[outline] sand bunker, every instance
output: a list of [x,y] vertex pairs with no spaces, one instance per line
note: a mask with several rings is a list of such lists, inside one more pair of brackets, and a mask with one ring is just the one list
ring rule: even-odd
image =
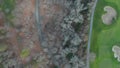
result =
[[102,20],[104,24],[108,25],[112,24],[113,19],[116,19],[117,13],[115,9],[109,6],[105,6],[104,9],[104,11],[108,12],[102,15]]
[[116,45],[115,44],[112,48],[112,50],[114,53],[114,57],[117,58],[117,59],[120,63],[120,47]]

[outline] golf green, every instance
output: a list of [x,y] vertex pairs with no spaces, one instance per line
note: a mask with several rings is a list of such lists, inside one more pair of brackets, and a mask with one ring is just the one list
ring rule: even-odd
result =
[[[93,28],[92,32],[91,45],[90,52],[92,52],[96,54],[96,56],[95,61],[91,62],[90,63],[90,68],[120,68],[120,61],[119,63],[115,57],[114,59],[114,52],[113,54],[112,49],[113,45],[117,45],[120,46],[120,0],[98,0],[95,11],[94,16],[93,23],[93,27],[91,28]],[[117,19],[113,21],[114,22],[110,25],[107,25],[103,24],[101,17],[104,13],[107,13],[104,11],[104,7],[106,6],[110,6],[114,8],[117,12]]]

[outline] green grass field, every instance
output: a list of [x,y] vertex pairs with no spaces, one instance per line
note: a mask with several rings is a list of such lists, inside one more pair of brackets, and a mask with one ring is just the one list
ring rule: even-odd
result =
[[[96,58],[95,61],[90,63],[90,68],[120,68],[120,62],[117,61],[117,59],[115,59],[112,51],[112,46],[118,44],[116,45],[120,46],[120,0],[98,0],[98,1],[95,11],[93,26],[91,46],[91,52],[94,52],[96,54]],[[102,22],[101,18],[102,14],[104,14],[105,13],[103,9],[106,6],[110,6],[114,8],[114,10],[115,8],[118,14],[117,18],[114,22],[113,20],[113,24],[111,25],[104,25]]]

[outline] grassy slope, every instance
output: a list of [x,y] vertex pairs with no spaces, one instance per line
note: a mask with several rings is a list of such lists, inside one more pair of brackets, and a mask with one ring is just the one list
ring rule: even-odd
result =
[[[120,45],[120,13],[119,15],[120,10],[119,5],[120,7],[120,0],[99,0],[97,4],[96,11],[95,9],[95,14],[94,18],[93,27],[91,47],[91,52],[95,52],[97,56],[95,62],[92,62],[90,66],[92,67],[90,68],[120,68],[120,63],[114,58],[112,50],[112,46],[116,44]],[[116,20],[112,23],[115,23],[109,26],[103,24],[101,19],[101,15],[104,13],[105,13],[103,9],[105,5],[107,5],[111,6],[117,10],[118,14],[118,16],[117,20]]]

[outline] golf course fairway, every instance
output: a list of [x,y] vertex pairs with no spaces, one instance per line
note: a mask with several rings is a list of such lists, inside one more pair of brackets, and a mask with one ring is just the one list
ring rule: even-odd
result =
[[[95,53],[96,55],[96,57],[94,61],[90,61],[90,68],[120,68],[120,62],[117,61],[117,58],[114,58],[114,53],[112,51],[112,47],[115,45],[120,46],[120,0],[98,0],[95,10],[93,22],[92,33],[91,40],[91,44],[90,51],[91,53]],[[117,14],[117,19],[114,20],[111,25],[107,25],[103,24],[101,17],[104,13],[107,13],[104,11],[104,7],[106,6],[110,6],[116,10]]]

